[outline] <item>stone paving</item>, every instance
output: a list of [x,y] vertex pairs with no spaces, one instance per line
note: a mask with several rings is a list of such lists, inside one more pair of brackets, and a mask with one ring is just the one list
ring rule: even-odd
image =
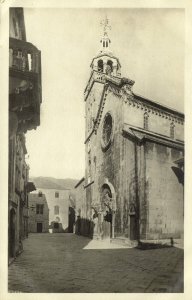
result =
[[9,267],[8,287],[10,292],[37,293],[123,293],[183,293],[183,250],[174,247],[148,250],[141,250],[134,248],[127,248],[123,246],[94,241],[84,237],[66,233],[64,234],[30,234],[28,239],[24,240],[24,251]]

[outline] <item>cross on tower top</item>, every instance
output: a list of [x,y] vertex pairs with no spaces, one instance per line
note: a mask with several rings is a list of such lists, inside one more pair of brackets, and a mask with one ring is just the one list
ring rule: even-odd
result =
[[111,26],[109,24],[109,20],[106,15],[105,18],[105,19],[100,22],[100,24],[103,28],[103,36],[100,42],[102,46],[102,48],[100,52],[107,52],[105,51],[109,52],[110,51],[109,49],[109,45],[111,42],[108,36],[108,30],[111,30]]
[[108,33],[107,32],[108,29],[111,30],[111,26],[109,24],[109,20],[106,15],[105,19],[100,22],[100,25],[103,26],[104,35]]

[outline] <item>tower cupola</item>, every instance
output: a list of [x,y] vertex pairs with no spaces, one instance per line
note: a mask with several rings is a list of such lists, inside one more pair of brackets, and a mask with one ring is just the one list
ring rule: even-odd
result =
[[98,55],[93,58],[91,65],[92,70],[99,72],[104,73],[110,76],[114,76],[119,77],[121,76],[121,66],[119,61],[117,57],[114,56],[110,48],[111,41],[108,35],[108,30],[111,30],[111,26],[109,24],[109,20],[107,17],[100,23],[103,27],[103,35],[100,41],[101,45],[100,51],[99,51]]

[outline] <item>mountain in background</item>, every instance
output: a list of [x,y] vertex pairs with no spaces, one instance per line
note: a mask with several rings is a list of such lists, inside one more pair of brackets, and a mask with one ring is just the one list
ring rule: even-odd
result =
[[75,179],[58,179],[50,177],[45,177],[41,176],[39,177],[30,177],[30,181],[31,181],[35,184],[36,188],[49,189],[66,190],[68,190],[73,189],[79,180]]

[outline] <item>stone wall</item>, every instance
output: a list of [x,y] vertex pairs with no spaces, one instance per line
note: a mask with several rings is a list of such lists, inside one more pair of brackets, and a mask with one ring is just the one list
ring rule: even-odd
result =
[[179,179],[172,168],[175,166],[174,161],[182,157],[183,157],[183,151],[165,146],[147,142],[145,146],[146,168],[146,197],[148,213],[147,239],[174,238],[181,238],[183,234],[184,207],[183,198],[184,194],[183,189],[183,184],[179,182]]

